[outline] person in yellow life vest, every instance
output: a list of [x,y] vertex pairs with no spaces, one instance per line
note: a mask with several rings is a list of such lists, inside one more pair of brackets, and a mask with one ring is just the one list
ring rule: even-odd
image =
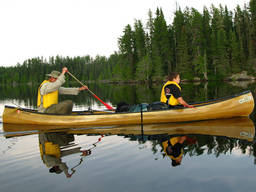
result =
[[166,140],[166,139],[163,140],[162,145],[164,153],[172,160],[172,166],[174,167],[180,165],[183,157],[184,152],[183,147],[184,149],[184,145],[185,141],[187,146],[188,145],[196,144],[197,140],[195,137],[188,137],[186,134],[185,136],[181,136],[171,137]]
[[178,108],[183,107],[194,108],[194,106],[192,105],[190,105],[182,98],[181,93],[181,88],[179,84],[180,82],[180,76],[179,74],[175,72],[171,72],[168,76],[168,80],[164,85],[162,88],[160,101],[163,103],[167,104],[169,108]]
[[37,100],[38,112],[48,113],[55,114],[70,114],[72,111],[73,106],[73,102],[70,100],[63,101],[59,103],[58,98],[59,94],[76,95],[78,95],[80,91],[84,90],[88,90],[88,86],[84,86],[79,88],[67,88],[61,87],[65,82],[65,74],[68,70],[65,66],[62,70],[62,74],[58,71],[53,71],[49,74],[45,74],[48,78],[49,79],[43,81],[39,87],[38,90],[38,96]]
[[71,143],[74,141],[74,136],[73,134],[69,134],[62,132],[52,132],[50,133],[39,133],[38,138],[39,136],[39,146],[42,162],[49,168],[49,172],[59,174],[63,172],[67,176],[65,177],[70,178],[72,176],[72,172],[70,175],[69,170],[69,169],[66,163],[62,161],[62,157],[78,153],[81,153],[81,156],[87,156],[91,154],[91,150],[81,150],[81,147],[74,147],[74,144]]
[[182,159],[183,155],[183,144],[187,137],[185,136],[181,136],[183,137],[173,137],[163,142],[162,143],[163,148],[165,153],[171,158],[172,162],[172,166],[174,166],[174,167],[181,164]]

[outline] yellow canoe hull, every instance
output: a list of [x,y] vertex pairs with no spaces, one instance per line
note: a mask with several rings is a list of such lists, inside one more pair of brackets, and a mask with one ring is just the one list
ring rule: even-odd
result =
[[143,125],[143,127],[140,125],[128,125],[116,126],[102,127],[84,128],[80,126],[50,126],[34,125],[8,124],[4,123],[3,128],[5,137],[15,137],[41,133],[60,132],[64,132],[70,134],[75,134],[79,135],[83,134],[116,135],[157,135],[161,134],[176,135],[181,135],[194,134],[201,135],[222,136],[246,140],[253,141],[255,134],[255,128],[252,120],[247,117],[237,117],[237,118],[200,121],[195,122],[177,123],[151,124]]
[[245,92],[238,95],[233,96],[225,99],[222,99],[196,104],[196,108],[173,109],[169,110],[153,111],[143,112],[142,114],[139,112],[121,113],[117,113],[107,112],[96,114],[83,114],[61,115],[57,115],[38,113],[32,110],[26,109],[21,109],[13,107],[5,106],[3,117],[3,123],[20,124],[47,125],[68,125],[91,126],[101,126],[124,125],[134,125],[143,123],[144,124],[166,123],[173,122],[184,122],[205,120],[214,119],[219,119],[236,117],[249,116],[253,110],[254,106],[254,100],[251,92]]

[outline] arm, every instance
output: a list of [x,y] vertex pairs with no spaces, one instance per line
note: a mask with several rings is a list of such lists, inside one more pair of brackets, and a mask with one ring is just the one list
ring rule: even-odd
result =
[[65,165],[67,164],[62,162],[58,165],[60,169],[60,170],[64,171],[65,174],[67,178],[69,178],[73,175],[69,174],[67,165]]
[[60,87],[59,90],[59,94],[73,95],[77,95],[81,92],[80,91],[84,90],[88,90],[88,87],[86,86],[82,86],[84,87],[76,88],[70,88]]
[[41,95],[45,95],[54,91],[58,90],[61,86],[61,85],[65,83],[65,78],[64,74],[61,74],[55,82],[47,83],[46,83],[41,87],[40,91]]
[[181,138],[180,136],[178,143],[183,144],[184,142],[187,138],[187,136],[182,136]]
[[[88,87],[87,86],[83,86],[79,88],[68,88],[60,87],[59,92],[59,94],[74,95],[78,95],[80,91],[84,90],[88,90]],[[63,75],[68,72],[68,70],[65,66],[62,71],[62,73]]]
[[59,94],[70,95],[78,95],[80,91],[79,88],[70,88],[60,87],[59,90]]
[[184,101],[182,97],[178,97],[180,98],[177,98],[178,102],[185,107],[191,108],[195,108],[194,107],[193,105],[189,105],[186,101]]

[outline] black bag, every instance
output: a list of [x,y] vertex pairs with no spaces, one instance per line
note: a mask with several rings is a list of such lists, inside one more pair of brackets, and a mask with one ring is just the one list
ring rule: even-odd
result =
[[164,103],[160,102],[154,102],[150,104],[149,105],[148,109],[149,107],[149,111],[162,110],[168,109],[168,105]]
[[124,102],[119,102],[121,103],[118,103],[115,111],[116,113],[125,112],[129,112],[130,108],[130,105]]

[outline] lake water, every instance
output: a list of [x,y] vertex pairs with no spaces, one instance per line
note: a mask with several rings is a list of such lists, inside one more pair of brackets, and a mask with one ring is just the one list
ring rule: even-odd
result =
[[[255,112],[248,118],[239,118],[175,124],[163,124],[151,126],[131,126],[112,129],[108,127],[90,130],[86,129],[44,130],[37,127],[11,126],[0,124],[0,192],[39,191],[84,191],[96,192],[103,191],[132,191],[136,192],[149,191],[193,191],[197,192],[204,191],[255,191],[256,166],[255,121]],[[144,102],[149,103],[159,99],[160,89],[158,85],[149,86],[141,85],[90,85],[92,91],[109,104],[114,106],[119,102],[123,101],[134,104]],[[240,84],[221,83],[217,82],[210,84],[183,84],[183,97],[188,101],[199,101],[226,96],[248,90],[255,91],[254,83]],[[35,108],[36,94],[36,88],[11,89],[6,87],[1,87],[0,108],[1,116],[5,105],[18,105],[22,107]],[[170,138],[180,138],[186,136],[184,144],[181,165],[173,166],[171,160],[165,153],[161,143]],[[75,109],[84,109],[89,107],[99,109],[105,109],[102,105],[96,101],[86,92],[77,97],[70,97],[76,102]],[[51,142],[51,155],[46,155],[43,148],[40,152],[40,142],[42,147]],[[61,169],[60,173],[50,172],[52,162],[57,163]]]

